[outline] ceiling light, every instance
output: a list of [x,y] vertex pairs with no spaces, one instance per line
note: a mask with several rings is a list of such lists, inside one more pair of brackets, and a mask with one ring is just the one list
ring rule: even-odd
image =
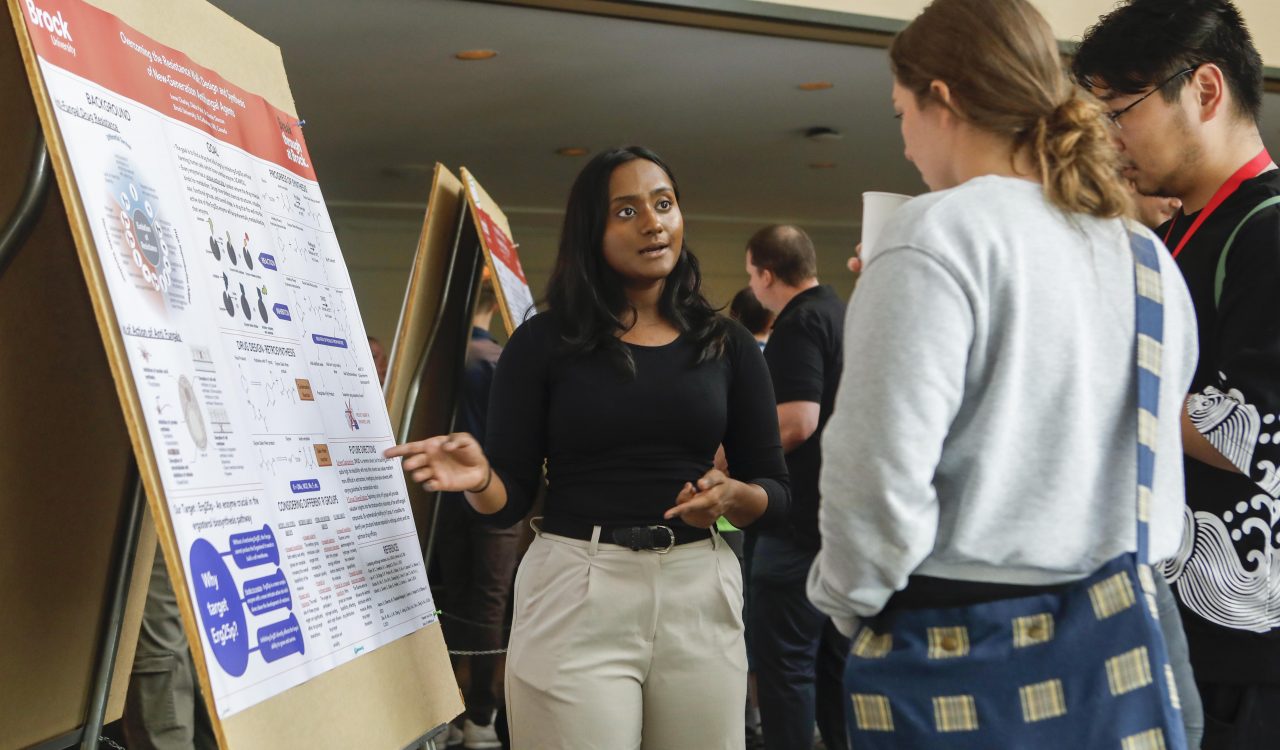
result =
[[841,140],[843,136],[838,130],[829,127],[821,126],[808,128],[805,133],[805,137],[812,141],[832,141]]
[[803,91],[819,91],[833,88],[833,83],[826,81],[814,81],[799,84],[798,88]]
[[814,162],[807,165],[812,169],[833,169],[837,166],[835,162]]
[[496,50],[482,49],[473,49],[471,50],[464,50],[455,54],[455,59],[466,61],[474,61],[487,60],[496,57],[498,53]]
[[588,149],[581,147],[563,147],[556,150],[556,154],[568,157],[578,157],[588,155]]

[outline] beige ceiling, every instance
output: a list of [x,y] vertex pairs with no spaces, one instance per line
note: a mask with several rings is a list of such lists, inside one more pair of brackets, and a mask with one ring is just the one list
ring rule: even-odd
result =
[[[313,0],[304,4],[247,0],[214,0],[215,4],[280,46],[325,195],[334,206],[421,206],[426,194],[427,169],[434,161],[471,168],[505,209],[519,213],[556,213],[582,160],[556,156],[558,146],[582,146],[592,149],[635,142],[654,148],[671,163],[682,184],[687,214],[762,222],[783,219],[819,226],[856,226],[859,193],[870,188],[914,193],[923,187],[901,156],[901,144],[889,105],[889,79],[883,49],[774,37],[463,0]],[[1280,146],[1280,94],[1268,94],[1266,134],[1273,147]],[[493,61],[466,63],[453,59],[454,52],[472,47],[499,50]],[[814,125],[840,130],[843,140],[814,143],[802,137]],[[832,90],[806,94],[795,86],[809,80],[832,81]],[[814,162],[835,162],[833,169],[810,169]]]

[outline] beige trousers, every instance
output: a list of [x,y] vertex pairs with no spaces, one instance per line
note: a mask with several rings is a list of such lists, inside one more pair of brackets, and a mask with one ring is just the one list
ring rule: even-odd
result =
[[746,693],[746,664],[742,616],[742,585],[739,562],[719,537],[677,546],[665,555],[600,542],[584,541],[540,533],[519,566],[515,586],[515,606],[505,682],[513,750],[741,750],[745,743],[743,709]]

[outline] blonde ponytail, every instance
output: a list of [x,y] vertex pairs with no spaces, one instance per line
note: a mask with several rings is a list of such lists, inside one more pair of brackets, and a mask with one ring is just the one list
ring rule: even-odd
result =
[[935,0],[894,39],[889,51],[894,78],[923,102],[930,98],[932,81],[944,81],[955,98],[957,114],[975,127],[1010,138],[1017,154],[1026,148],[1042,179],[1048,200],[1063,210],[1108,218],[1131,213],[1132,200],[1119,172],[1119,158],[1098,100],[1073,84],[1064,70],[1055,39],[1046,21],[1027,0]]
[[1071,95],[1051,112],[1038,118],[1032,127],[1014,142],[1019,146],[1028,146],[1043,182],[1046,196],[1051,203],[1066,211],[1108,218],[1133,214],[1133,201],[1131,192],[1121,179],[1119,156],[1107,127],[1102,106],[1093,96],[1073,86]]

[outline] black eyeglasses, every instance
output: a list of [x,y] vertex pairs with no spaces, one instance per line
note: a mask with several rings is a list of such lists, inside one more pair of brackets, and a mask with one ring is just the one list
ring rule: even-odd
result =
[[1112,125],[1118,129],[1122,129],[1119,118],[1141,103],[1147,98],[1164,88],[1167,85],[1182,76],[1195,71],[1198,66],[1194,66],[1181,70],[1154,87],[1148,92],[1126,106],[1116,111],[1107,112],[1106,115]]

